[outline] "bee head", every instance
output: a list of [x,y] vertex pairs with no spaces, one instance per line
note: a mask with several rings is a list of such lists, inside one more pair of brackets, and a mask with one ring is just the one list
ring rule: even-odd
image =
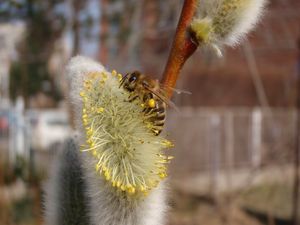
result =
[[124,88],[131,92],[135,90],[136,86],[138,83],[139,79],[141,75],[142,74],[138,71],[134,71],[134,72],[126,74],[124,77],[121,86],[123,83]]

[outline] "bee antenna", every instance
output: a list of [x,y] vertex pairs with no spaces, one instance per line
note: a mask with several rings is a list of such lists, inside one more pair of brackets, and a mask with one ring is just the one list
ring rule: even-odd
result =
[[126,75],[122,77],[121,82],[119,88],[124,84],[125,80],[130,74],[131,73],[127,73]]

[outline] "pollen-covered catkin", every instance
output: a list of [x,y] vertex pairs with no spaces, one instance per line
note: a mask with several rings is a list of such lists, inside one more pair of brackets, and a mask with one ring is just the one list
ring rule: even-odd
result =
[[118,76],[116,72],[110,73],[105,71],[101,72],[92,72],[87,75],[83,82],[83,86],[79,94],[82,100],[83,105],[82,110],[82,123],[84,127],[86,135],[86,144],[81,145],[81,151],[88,152],[96,159],[95,164],[95,172],[104,177],[107,182],[121,194],[124,192],[134,195],[145,194],[146,196],[149,191],[157,186],[160,180],[166,177],[166,165],[169,161],[168,157],[164,154],[163,150],[168,147],[172,147],[172,143],[161,137],[154,135],[151,131],[151,123],[145,119],[141,100],[137,99],[133,102],[128,101],[129,97],[129,93],[120,87],[121,75]]
[[200,44],[209,45],[218,48],[222,47],[224,45],[234,46],[242,40],[245,36],[255,25],[261,16],[267,0],[199,0],[198,10],[196,15],[190,26],[191,30],[195,37],[196,41]]
[[139,98],[129,102],[130,93],[120,85],[123,76],[115,71],[107,72],[102,66],[87,58],[81,57],[74,57],[66,68],[71,84],[71,100],[76,110],[76,114],[79,134],[80,154],[83,165],[83,177],[86,182],[89,211],[92,224],[99,225],[113,225],[117,224],[128,225],[164,225],[164,215],[166,210],[165,195],[165,179],[167,175],[167,167],[172,157],[166,155],[166,149],[173,147],[171,142],[159,135],[155,135],[152,130],[155,125],[148,119],[149,114],[145,115],[143,111],[145,104],[154,104],[150,102],[146,103]]

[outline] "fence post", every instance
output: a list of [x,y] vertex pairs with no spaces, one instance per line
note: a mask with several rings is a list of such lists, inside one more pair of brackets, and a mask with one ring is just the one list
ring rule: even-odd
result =
[[216,197],[218,193],[218,182],[220,167],[220,149],[221,143],[220,145],[221,138],[220,131],[221,131],[220,127],[221,121],[220,115],[216,113],[213,113],[210,117],[210,127],[208,135],[209,135],[210,159],[210,177],[211,183],[210,183],[212,195]]
[[257,168],[261,165],[262,151],[261,145],[262,137],[262,113],[261,109],[257,108],[252,111],[252,136],[251,134],[252,139],[252,143],[251,160],[251,164],[253,168]]
[[234,125],[233,117],[233,113],[231,110],[229,113],[229,110],[226,114],[225,127],[225,140],[226,140],[225,144],[226,150],[226,156],[225,160],[226,164],[226,174],[227,188],[229,192],[232,190],[232,173],[234,166],[234,129],[233,125]]

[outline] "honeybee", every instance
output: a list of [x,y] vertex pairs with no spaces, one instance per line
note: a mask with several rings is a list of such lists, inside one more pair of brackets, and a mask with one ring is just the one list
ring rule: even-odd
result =
[[131,72],[133,73],[128,73],[122,78],[120,86],[121,86],[130,93],[129,101],[131,102],[138,98],[142,100],[144,109],[143,112],[147,115],[148,121],[153,124],[152,132],[153,131],[155,135],[159,135],[163,128],[165,122],[166,112],[167,105],[175,105],[169,101],[165,95],[165,92],[162,87],[158,81],[150,78],[150,77],[143,74],[138,71]]

